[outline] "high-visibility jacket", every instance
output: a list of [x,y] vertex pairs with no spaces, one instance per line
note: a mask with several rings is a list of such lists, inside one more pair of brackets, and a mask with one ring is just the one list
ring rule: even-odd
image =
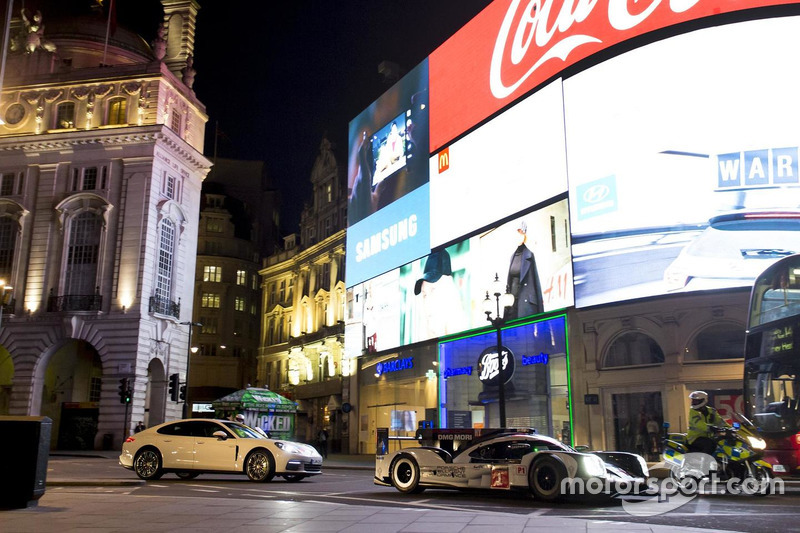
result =
[[714,433],[708,426],[728,427],[728,425],[713,407],[707,405],[703,408],[699,410],[694,409],[690,409],[689,420],[689,427],[687,437],[688,442],[693,443],[698,437],[709,437],[713,438]]

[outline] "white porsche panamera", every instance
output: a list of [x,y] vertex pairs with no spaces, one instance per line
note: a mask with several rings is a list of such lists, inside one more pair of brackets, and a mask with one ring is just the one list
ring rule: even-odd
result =
[[119,461],[120,465],[135,472],[142,480],[157,480],[165,473],[171,472],[183,479],[192,479],[203,473],[244,473],[253,481],[266,482],[279,475],[289,481],[299,481],[307,477],[322,474],[322,457],[313,446],[300,443],[265,438],[250,427],[234,421],[209,419],[185,419],[166,423],[152,427],[130,436],[123,445]]

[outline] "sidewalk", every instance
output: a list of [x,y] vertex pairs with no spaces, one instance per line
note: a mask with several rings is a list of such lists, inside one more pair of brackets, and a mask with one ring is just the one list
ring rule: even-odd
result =
[[[217,532],[221,530],[238,533],[305,532],[379,533],[496,533],[499,527],[506,533],[539,533],[555,531],[562,533],[602,533],[624,530],[630,533],[702,532],[702,528],[683,528],[598,519],[570,518],[544,515],[542,510],[535,510],[526,516],[486,511],[465,512],[461,510],[419,508],[399,495],[395,505],[351,505],[328,502],[322,494],[313,501],[295,501],[289,496],[278,493],[265,493],[264,498],[243,500],[219,497],[209,498],[165,496],[138,496],[128,491],[122,493],[70,491],[69,487],[137,486],[145,483],[133,473],[121,468],[97,468],[91,475],[58,476],[48,467],[47,489],[36,505],[30,508],[0,511],[1,530],[15,533],[99,531],[108,532],[150,531],[157,532]],[[374,455],[329,454],[322,469],[350,469],[373,470]],[[116,463],[120,451],[53,452],[50,457],[93,457]]]
[[133,531],[192,533],[197,532],[256,533],[287,532],[390,533],[498,533],[540,533],[557,531],[561,533],[609,533],[623,530],[629,533],[669,533],[673,532],[700,533],[708,529],[653,525],[598,519],[577,519],[542,515],[535,511],[527,515],[515,515],[485,511],[469,512],[442,509],[433,510],[416,507],[400,498],[394,506],[349,505],[326,502],[323,495],[315,502],[292,501],[277,494],[260,499],[241,500],[226,498],[175,497],[171,496],[145,497],[130,494],[84,493],[48,490],[35,507],[0,512],[1,530],[16,533],[101,531],[126,533]]

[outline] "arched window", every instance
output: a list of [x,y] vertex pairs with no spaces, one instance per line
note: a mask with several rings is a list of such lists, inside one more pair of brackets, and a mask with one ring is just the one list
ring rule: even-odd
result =
[[92,295],[96,292],[99,251],[103,221],[100,215],[92,211],[83,211],[71,220],[66,263],[64,290],[64,295]]
[[127,113],[126,98],[115,98],[108,101],[108,112],[107,125],[125,125],[128,123],[127,118]]
[[605,356],[603,368],[611,368],[646,365],[661,364],[664,362],[664,353],[658,344],[651,338],[643,333],[634,331],[625,333],[621,335],[613,341]]
[[57,129],[67,129],[75,127],[75,103],[67,101],[59,104],[57,108],[56,118],[54,127]]
[[732,359],[740,359],[744,358],[745,334],[744,326],[723,323],[709,326],[698,333],[687,347],[684,356],[684,361],[708,361]]

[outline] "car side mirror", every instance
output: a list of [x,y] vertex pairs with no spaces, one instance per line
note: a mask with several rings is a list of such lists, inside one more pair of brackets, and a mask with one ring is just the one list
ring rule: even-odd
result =
[[215,431],[211,436],[215,437],[220,440],[225,440],[229,437],[228,436],[224,431],[218,430],[220,431]]

